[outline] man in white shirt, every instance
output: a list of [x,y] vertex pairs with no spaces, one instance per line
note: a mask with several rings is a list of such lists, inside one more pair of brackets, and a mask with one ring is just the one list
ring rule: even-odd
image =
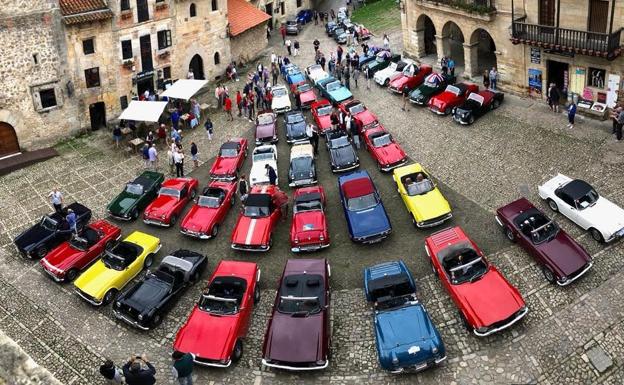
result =
[[184,173],[183,166],[184,156],[182,152],[181,151],[177,151],[173,153],[173,157],[176,170],[176,177],[184,177]]
[[156,149],[155,144],[152,144],[148,151],[149,160],[150,168],[152,168],[156,171],[158,167],[158,154]]
[[62,209],[63,197],[62,193],[57,189],[59,188],[55,188],[52,192],[50,192],[48,196],[53,207],[57,213],[61,213]]

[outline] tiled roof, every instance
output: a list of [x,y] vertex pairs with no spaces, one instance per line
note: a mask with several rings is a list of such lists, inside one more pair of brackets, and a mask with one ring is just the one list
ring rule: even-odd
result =
[[60,7],[66,24],[74,24],[106,19],[113,17],[113,12],[108,7],[104,0],[60,0]]
[[230,36],[236,36],[266,21],[271,18],[271,16],[255,7],[244,0],[228,0],[228,19],[230,30]]

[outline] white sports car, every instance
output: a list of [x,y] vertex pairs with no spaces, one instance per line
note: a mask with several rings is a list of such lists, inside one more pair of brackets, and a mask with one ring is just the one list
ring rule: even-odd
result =
[[403,59],[396,63],[391,62],[389,66],[382,70],[375,73],[374,75],[374,79],[376,83],[382,86],[388,86],[389,83],[397,77],[401,75],[408,66],[412,66],[411,68],[412,74],[414,70],[413,67],[414,62],[409,59]]
[[272,98],[272,102],[271,107],[274,113],[278,114],[287,112],[291,110],[291,102],[289,96],[288,90],[285,86],[281,85],[276,85],[271,88]]
[[[252,155],[252,165],[249,178],[251,186],[258,184],[268,184],[269,180],[265,166],[268,164],[275,170],[276,174],[278,173],[277,160],[277,147],[274,145],[262,145],[254,148]],[[276,185],[280,184],[277,179],[276,181]]]
[[594,188],[586,182],[578,179],[573,179],[561,174],[557,175],[538,187],[538,195],[545,200],[553,211],[559,212],[584,229],[589,231],[595,240],[601,242],[610,242],[624,235],[624,210],[615,204],[598,194]]
[[319,64],[314,64],[312,65],[307,67],[304,72],[308,78],[311,82],[316,83],[318,80],[323,79],[329,77],[329,74],[325,71],[322,68]]

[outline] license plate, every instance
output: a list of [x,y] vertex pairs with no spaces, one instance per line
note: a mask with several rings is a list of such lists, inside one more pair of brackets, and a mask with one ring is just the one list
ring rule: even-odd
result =
[[426,362],[418,365],[415,365],[413,368],[413,370],[418,371],[424,369],[428,366],[428,363]]

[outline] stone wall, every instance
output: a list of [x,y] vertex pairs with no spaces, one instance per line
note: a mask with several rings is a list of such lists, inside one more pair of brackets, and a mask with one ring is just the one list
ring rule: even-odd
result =
[[230,39],[231,41],[232,60],[239,62],[246,63],[252,60],[267,47],[268,43],[266,39],[266,22],[261,24],[239,35]]

